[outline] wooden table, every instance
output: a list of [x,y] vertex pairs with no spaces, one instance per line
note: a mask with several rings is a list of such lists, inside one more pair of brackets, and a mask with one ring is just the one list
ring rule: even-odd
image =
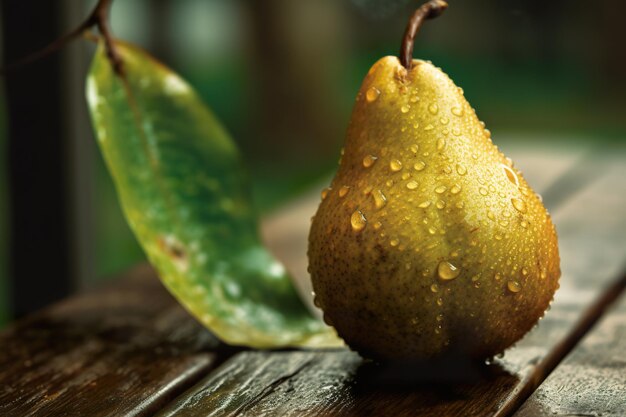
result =
[[[257,351],[232,348],[221,343],[194,321],[166,292],[149,266],[139,266],[106,287],[75,296],[12,325],[0,335],[0,416],[106,416],[137,415],[188,416],[259,415],[270,416],[530,416],[577,415],[626,416],[626,297],[622,294],[626,284],[626,154],[622,146],[548,146],[536,144],[503,146],[535,188],[542,193],[559,232],[563,274],[560,287],[549,312],[534,330],[499,359],[469,371],[454,363],[444,370],[393,369],[369,363],[347,349],[320,351]],[[306,247],[309,219],[319,201],[317,190],[282,209],[263,223],[268,243],[295,274],[303,293],[307,292]]]

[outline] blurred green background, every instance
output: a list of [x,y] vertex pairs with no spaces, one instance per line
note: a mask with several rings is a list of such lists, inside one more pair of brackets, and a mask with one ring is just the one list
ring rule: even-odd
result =
[[[329,176],[334,169],[356,92],[369,67],[380,57],[397,53],[407,19],[418,2],[373,0],[267,0],[263,1],[223,0],[117,0],[113,5],[112,24],[115,36],[137,43],[182,74],[193,84],[238,142],[248,164],[259,209],[264,213]],[[626,138],[626,55],[625,2],[604,0],[594,1],[592,11],[588,2],[559,0],[550,1],[494,0],[471,2],[450,0],[451,6],[442,18],[427,23],[417,38],[415,57],[432,60],[452,77],[489,127],[497,144],[499,137],[570,141],[617,142]],[[121,214],[111,182],[98,154],[91,169],[94,190],[90,193],[93,224],[93,273],[86,285],[107,279],[144,258]],[[3,133],[0,137],[0,324],[6,323],[7,239],[10,233],[6,218],[8,192],[6,185],[6,143]],[[86,15],[95,1],[74,1],[71,7],[81,8],[77,15]],[[85,41],[85,61],[92,49]]]

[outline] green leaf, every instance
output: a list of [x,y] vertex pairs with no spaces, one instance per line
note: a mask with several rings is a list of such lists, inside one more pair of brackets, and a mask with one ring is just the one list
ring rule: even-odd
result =
[[98,142],[116,187],[123,210],[133,231],[166,286],[187,309],[217,336],[227,343],[262,348],[293,346],[335,346],[341,343],[333,330],[311,315],[298,296],[291,280],[281,264],[274,259],[261,244],[258,232],[258,220],[251,204],[250,190],[238,151],[227,133],[194,91],[183,79],[139,49],[119,42],[117,48],[124,64],[124,77],[115,74],[101,45],[97,51],[87,81],[87,97]]

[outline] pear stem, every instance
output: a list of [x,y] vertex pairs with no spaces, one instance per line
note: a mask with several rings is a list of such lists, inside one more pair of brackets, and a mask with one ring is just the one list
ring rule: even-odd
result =
[[401,64],[408,70],[410,70],[412,66],[412,59],[414,47],[414,41],[416,36],[424,21],[425,20],[437,17],[443,13],[449,5],[445,0],[430,0],[415,10],[409,21],[403,37],[401,48],[399,56]]
[[109,26],[109,11],[113,0],[99,0],[93,10],[84,22],[73,30],[57,39],[43,48],[23,58],[0,69],[0,74],[5,74],[37,61],[57,51],[70,42],[79,37],[93,27],[97,27],[103,38],[108,58],[115,71],[118,75],[122,75],[123,71],[121,59],[115,48],[113,38]]

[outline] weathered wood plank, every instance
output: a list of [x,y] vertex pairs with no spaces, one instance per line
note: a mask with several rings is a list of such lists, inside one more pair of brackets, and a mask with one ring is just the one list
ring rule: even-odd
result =
[[[623,295],[617,305],[607,314],[539,387],[514,416],[518,417],[567,416],[591,416],[622,417],[626,415],[626,295]],[[626,285],[626,276],[622,281],[622,285]]]
[[218,343],[214,337],[187,314],[161,285],[152,269],[146,266],[136,269],[114,286],[74,297],[15,324],[0,335],[0,416],[59,415],[87,415],[102,416],[143,415],[152,413],[206,374],[218,359]]
[[[489,415],[507,415],[513,412],[576,343],[577,330],[586,325],[599,313],[593,302],[601,299],[621,271],[626,257],[626,218],[619,214],[626,202],[625,165],[619,158],[607,158],[596,162],[599,179],[587,182],[587,187],[567,199],[560,197],[561,206],[553,210],[560,237],[563,275],[561,289],[557,294],[551,310],[536,328],[505,355],[489,366],[461,369],[462,364],[438,365],[441,369],[398,369],[377,366],[362,360],[355,354],[346,350],[331,352],[245,352],[235,356],[165,409],[160,416],[278,415],[285,416],[330,415],[341,416],[381,415],[444,415],[448,416]],[[540,172],[546,177],[550,168],[527,164],[527,172]],[[563,185],[575,190],[565,181]]]

